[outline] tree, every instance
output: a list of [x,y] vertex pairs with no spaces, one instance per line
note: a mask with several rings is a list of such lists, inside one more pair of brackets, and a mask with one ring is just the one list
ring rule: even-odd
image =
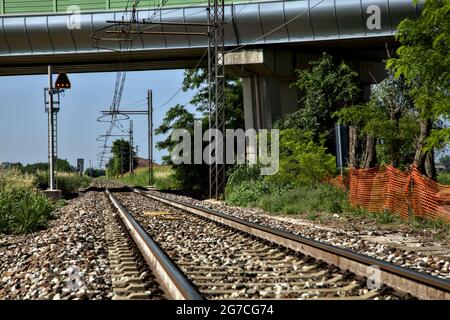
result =
[[[225,75],[225,115],[226,119],[225,126],[227,128],[244,128],[243,94],[241,81],[229,75]],[[192,90],[197,90],[197,92],[191,100],[190,103],[196,107],[196,110],[202,114],[204,118],[208,117],[209,110],[208,99],[207,74],[207,69],[190,69],[185,71],[183,83],[183,91]]]
[[[30,173],[35,173],[38,171],[47,171],[48,169],[48,163],[46,162],[42,162],[40,163],[28,164],[23,167],[23,172]],[[57,171],[62,172],[75,172],[75,168],[66,160],[68,159],[61,159],[57,158],[56,161],[56,167]]]
[[426,0],[420,17],[416,20],[407,19],[401,22],[398,28],[397,37],[401,45],[397,51],[397,57],[390,59],[387,65],[389,69],[395,72],[396,77],[403,77],[409,86],[411,95],[418,110],[420,130],[414,159],[414,163],[420,171],[432,179],[436,179],[436,171],[434,161],[434,149],[440,147],[445,143],[450,141],[450,128],[442,128],[442,120],[448,120],[450,113],[450,58],[449,54],[450,50],[450,0]]
[[135,156],[134,148],[130,148],[130,142],[122,139],[118,139],[113,142],[112,149],[113,156],[109,161],[107,165],[107,173],[109,177],[115,177],[129,171],[130,165],[130,151],[133,155],[133,166],[136,167],[137,163]]
[[[387,78],[380,83],[372,86],[371,98],[369,102],[359,105],[344,108],[334,114],[342,122],[356,129],[360,139],[365,136],[366,144],[360,146],[360,151],[356,159],[352,159],[352,165],[356,167],[368,168],[376,164],[376,162],[391,164],[396,167],[401,168],[413,163],[415,148],[415,138],[418,133],[417,113],[415,110],[413,102],[409,94],[409,89],[405,82],[401,78],[395,79],[391,73]],[[375,149],[371,146],[367,146],[369,140],[376,145]],[[376,156],[369,153],[376,151]]]
[[275,125],[281,129],[298,128],[312,133],[312,137],[316,143],[320,143],[325,138],[325,145],[331,152],[335,149],[333,132],[334,122],[332,115],[337,111],[346,106],[352,105],[360,100],[361,96],[361,91],[357,73],[353,71],[344,62],[336,63],[330,55],[323,53],[321,59],[310,62],[311,68],[303,70],[297,70],[297,80],[292,84],[303,91],[303,95],[298,103],[298,110]]
[[[100,177],[105,175],[105,170],[101,169],[93,168],[91,172],[91,168],[86,168],[83,175],[95,178]],[[91,175],[92,173],[92,177]]]
[[[167,135],[165,140],[157,142],[156,147],[161,150],[165,149],[171,153],[178,141],[172,141],[171,136],[173,130],[180,129],[188,130],[191,137],[191,155],[193,155],[194,145],[194,140],[192,137],[194,133],[194,121],[200,121],[202,124],[202,129],[204,130],[208,128],[207,118],[196,119],[193,113],[191,113],[183,106],[178,104],[167,111],[162,123],[155,131],[155,134],[160,135]],[[163,157],[163,163],[171,164],[174,171],[174,177],[183,190],[196,190],[205,193],[209,190],[208,185],[208,166],[204,164],[194,164],[191,156],[191,164],[180,164],[174,165],[169,154]]]
[[[193,155],[193,145],[194,121],[200,121],[204,132],[208,127],[208,118],[209,112],[207,78],[207,70],[203,69],[193,69],[185,71],[183,83],[183,91],[196,90],[196,93],[191,100],[190,103],[195,106],[199,116],[197,116],[187,110],[185,106],[179,104],[171,108],[167,111],[162,123],[154,132],[158,135],[166,135],[165,139],[157,143],[156,146],[160,151],[164,149],[171,153],[177,142],[171,141],[171,133],[177,129],[187,129],[191,137],[191,155]],[[195,190],[205,194],[209,191],[209,167],[205,164],[194,164],[193,158],[190,164],[180,164],[174,165],[169,155],[163,157],[163,161],[168,164],[171,164],[174,171],[174,175],[181,188],[185,190]],[[225,124],[225,128],[244,128],[242,88],[240,80],[235,79],[227,75],[225,80],[225,115],[226,119]],[[203,147],[210,142],[203,142]]]
[[444,167],[444,171],[447,173],[450,173],[450,156],[448,155],[444,155],[439,159],[439,163]]

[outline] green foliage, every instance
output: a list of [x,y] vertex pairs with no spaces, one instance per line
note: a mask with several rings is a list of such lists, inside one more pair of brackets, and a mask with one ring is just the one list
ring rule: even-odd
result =
[[130,148],[130,142],[122,139],[118,139],[113,142],[112,149],[113,156],[112,156],[107,165],[106,175],[110,178],[115,178],[119,175],[123,175],[124,173],[129,171],[130,167],[130,152],[132,152],[133,158],[133,164],[136,168],[137,162],[135,156],[134,148]]
[[397,222],[402,218],[399,218],[401,217],[386,210],[380,213],[373,213],[372,216],[381,224],[391,224],[395,222]]
[[[48,163],[33,163],[35,164],[30,164],[23,166],[23,172],[30,173],[35,173],[39,171],[47,171],[48,169]],[[59,159],[59,157],[56,161],[56,165],[57,171],[62,172],[74,172],[75,168],[72,166],[70,164],[66,159]]]
[[[171,190],[180,189],[179,185],[174,176],[174,172],[170,166],[154,166],[154,184],[157,189],[162,190]],[[148,186],[148,168],[139,168],[132,174],[127,173],[122,177],[117,179],[128,185],[143,186]]]
[[262,180],[262,177],[260,173],[261,165],[236,165],[230,169],[227,173],[228,180],[227,181],[227,187],[230,188],[236,187],[245,181],[255,181]]
[[[171,136],[172,132],[177,129],[184,129],[188,131],[191,137],[191,164],[184,164],[174,165],[169,155],[163,157],[163,161],[167,164],[171,165],[174,172],[173,176],[179,187],[185,190],[195,190],[205,194],[209,191],[209,167],[205,164],[194,164],[193,157],[193,146],[194,142],[193,135],[195,120],[201,123],[203,131],[208,130],[208,90],[206,84],[207,77],[206,70],[202,69],[195,70],[186,70],[183,85],[184,92],[191,89],[197,92],[189,103],[196,107],[196,111],[201,114],[199,118],[187,110],[185,106],[179,105],[172,107],[167,111],[162,123],[154,132],[158,135],[165,135],[166,137],[163,141],[157,142],[156,147],[160,150],[166,149],[170,154],[173,149],[178,143],[178,141],[172,141]],[[243,115],[243,111],[242,86],[240,81],[227,76],[225,80],[225,88],[226,104],[225,108],[226,122],[225,124],[226,128],[243,128],[244,124]],[[206,145],[210,142],[203,142],[202,150]]]
[[4,188],[8,186],[13,187],[22,187],[30,189],[37,187],[37,181],[35,176],[27,173],[23,173],[17,169],[0,169],[0,188]]
[[[70,195],[78,192],[79,188],[84,188],[88,186],[91,182],[91,178],[87,176],[81,176],[77,173],[73,172],[56,172],[56,178],[57,188],[62,191],[63,196],[70,196]],[[48,188],[48,171],[39,171],[35,174],[37,181],[37,185],[39,188],[44,190]]]
[[[161,150],[166,148],[170,153],[178,143],[178,141],[172,141],[171,136],[173,130],[180,129],[188,130],[191,138],[190,151],[192,164],[182,164],[174,165],[169,155],[163,157],[163,161],[172,167],[174,172],[173,176],[176,181],[178,181],[180,188],[187,190],[198,190],[201,192],[205,193],[209,190],[208,173],[209,167],[205,164],[194,164],[193,154],[194,156],[194,141],[193,137],[194,131],[194,121],[201,121],[203,131],[207,129],[208,125],[206,118],[196,119],[193,113],[190,113],[184,106],[176,105],[167,111],[162,123],[155,131],[156,134],[161,135],[167,135],[166,139],[161,141],[157,142],[156,147]],[[203,147],[207,145],[203,142]]]
[[105,170],[96,168],[92,168],[92,170],[89,168],[88,168],[84,171],[84,175],[94,178],[99,178],[97,177],[105,176],[106,173]]
[[53,205],[47,197],[38,191],[19,187],[8,187],[4,188],[0,188],[0,233],[27,233],[42,229],[47,226],[47,222],[51,218],[51,214],[53,210]]
[[[397,36],[401,45],[397,52],[398,56],[388,61],[388,67],[395,72],[396,77],[403,77],[411,88],[410,92],[418,109],[420,118],[435,123],[440,120],[448,120],[450,115],[450,54],[450,2],[446,0],[426,0],[421,16],[415,20],[407,19],[400,23]],[[438,128],[433,124],[434,129],[430,137],[426,136],[427,150],[431,150],[436,147],[441,147],[445,143],[450,141],[450,128]]]
[[[285,129],[280,132],[280,149],[279,172],[272,176],[260,176],[260,165],[249,166],[245,165],[236,166],[230,171],[225,191],[227,204],[246,206],[256,205],[275,213],[279,209],[286,213],[292,213],[297,210],[297,202],[298,195],[290,189],[313,190],[321,187],[321,183],[326,177],[335,173],[335,158],[331,155],[326,153],[326,148],[314,143],[312,139],[312,133],[303,131],[299,129]],[[287,201],[283,206],[282,201]]]
[[277,185],[288,185],[292,187],[298,187],[306,185],[315,185],[322,181],[327,177],[335,174],[336,170],[335,161],[335,157],[327,153],[327,149],[322,145],[314,143],[312,138],[313,133],[309,132],[305,132],[299,129],[287,129],[280,132],[280,149],[279,172],[272,176],[268,176],[267,180]]
[[[243,96],[241,80],[234,78],[229,75],[225,75],[225,113],[226,117],[225,128],[244,128]],[[190,69],[185,71],[183,83],[183,91],[192,90],[196,90],[197,92],[189,103],[196,106],[196,110],[202,114],[204,119],[208,118],[209,111],[208,106],[208,97],[207,76],[207,69],[198,69]]]
[[0,169],[0,233],[26,233],[38,230],[45,227],[49,218],[54,208],[52,203],[41,193],[35,188],[37,183],[36,178],[29,174],[25,174],[16,169],[8,170]]
[[311,68],[304,70],[297,70],[297,80],[293,85],[302,90],[304,94],[299,102],[297,111],[287,117],[277,124],[277,127],[281,129],[298,128],[307,131],[312,132],[312,136],[315,142],[318,143],[325,138],[326,144],[329,150],[334,150],[334,137],[332,133],[334,121],[332,117],[333,113],[345,106],[351,105],[360,100],[361,91],[359,85],[358,74],[350,69],[350,67],[343,62],[337,64],[330,55],[323,53],[322,59],[310,62]]
[[372,86],[372,93],[370,101],[364,104],[346,107],[334,113],[334,116],[342,123],[353,126],[358,129],[359,137],[362,139],[364,135],[369,135],[377,138],[377,159],[382,163],[391,164],[399,168],[403,168],[413,162],[415,151],[415,144],[419,129],[417,115],[411,98],[409,94],[409,88],[401,78],[397,79],[390,74],[386,79],[376,85]]
[[251,206],[257,204],[261,197],[270,192],[270,187],[266,181],[262,180],[257,180],[255,181],[249,180],[247,181],[243,181],[239,184],[235,186],[231,187],[227,184],[226,193],[226,202],[229,204],[239,206]]
[[444,170],[446,173],[450,173],[450,157],[449,155],[445,155],[441,157],[440,156],[439,162],[443,167],[444,165]]
[[309,214],[325,212],[332,213],[341,213],[346,207],[348,209],[346,193],[328,184],[321,184],[314,186],[307,186],[294,189],[278,194],[267,194],[260,198],[258,202],[258,206],[267,212],[281,214]]
[[440,184],[450,185],[450,173],[446,172],[441,172],[443,173],[438,174],[437,179]]

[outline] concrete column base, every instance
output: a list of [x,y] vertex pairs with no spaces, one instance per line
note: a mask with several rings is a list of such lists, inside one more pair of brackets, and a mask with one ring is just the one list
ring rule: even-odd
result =
[[46,196],[51,200],[56,201],[60,200],[62,197],[62,191],[60,190],[50,190],[48,189],[43,191]]

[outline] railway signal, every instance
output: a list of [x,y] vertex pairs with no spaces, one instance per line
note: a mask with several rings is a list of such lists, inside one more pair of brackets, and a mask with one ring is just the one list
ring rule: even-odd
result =
[[48,114],[48,147],[49,181],[48,190],[46,190],[46,194],[51,198],[56,200],[61,197],[61,191],[57,189],[55,174],[56,170],[57,148],[57,113],[60,108],[60,93],[66,89],[71,89],[71,84],[66,73],[60,73],[58,76],[55,85],[53,85],[53,77],[52,68],[49,64],[48,69],[48,88],[44,88],[45,96],[45,110]]
[[70,82],[66,73],[60,73],[57,78],[55,84],[55,88],[60,89],[71,89],[71,82]]

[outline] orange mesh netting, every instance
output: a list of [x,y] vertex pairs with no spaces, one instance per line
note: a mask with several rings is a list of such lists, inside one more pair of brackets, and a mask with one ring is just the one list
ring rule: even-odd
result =
[[361,207],[373,212],[382,212],[386,210],[390,212],[395,213],[403,217],[407,217],[410,211],[415,215],[427,218],[435,218],[440,217],[450,220],[450,186],[442,185],[424,176],[415,168],[409,173],[401,171],[391,166],[366,169],[350,169],[348,181],[343,180],[339,178],[332,179],[330,182],[335,185],[341,187],[345,185],[349,190],[350,205]]

